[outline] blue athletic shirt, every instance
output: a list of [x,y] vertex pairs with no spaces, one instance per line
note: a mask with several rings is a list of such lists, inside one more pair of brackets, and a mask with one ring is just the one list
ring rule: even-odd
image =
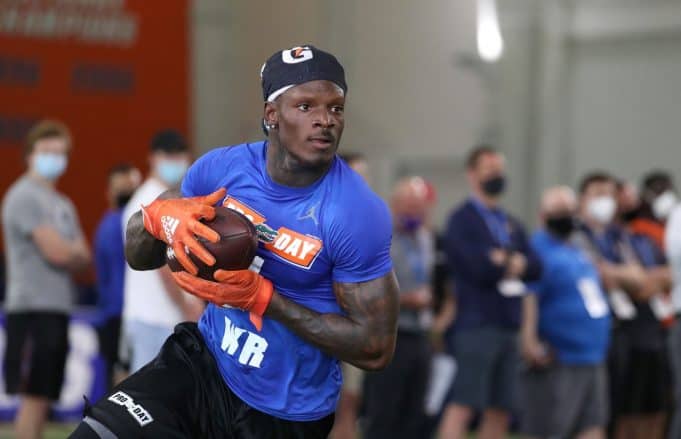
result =
[[97,226],[94,242],[94,259],[96,271],[96,281],[98,293],[98,300],[97,305],[99,313],[99,317],[103,320],[113,317],[121,317],[123,302],[123,290],[125,270],[124,239],[122,228],[122,211],[118,209],[108,211]]
[[[310,186],[298,188],[283,186],[273,181],[266,172],[267,143],[260,141],[212,150],[197,160],[188,170],[181,187],[183,196],[207,195],[222,187],[228,190],[222,205],[242,212],[254,222],[261,238],[257,255],[251,268],[273,282],[275,289],[285,297],[320,313],[342,313],[333,293],[333,282],[351,283],[368,281],[386,275],[392,268],[390,253],[392,226],[389,212],[385,204],[344,161],[336,157],[326,175]],[[259,333],[250,321],[248,312],[209,304],[199,322],[199,328],[218,365],[224,381],[239,398],[256,409],[279,418],[297,421],[317,420],[335,411],[342,379],[338,361],[300,338],[274,319],[263,318],[263,328]]]
[[540,338],[548,342],[561,363],[575,365],[597,364],[604,361],[609,343],[610,321],[610,313],[605,295],[600,286],[600,279],[596,269],[583,251],[570,243],[559,240],[544,230],[540,230],[532,237],[532,245],[542,261],[544,269],[540,280],[529,285],[529,289],[537,295],[539,314],[538,330]]

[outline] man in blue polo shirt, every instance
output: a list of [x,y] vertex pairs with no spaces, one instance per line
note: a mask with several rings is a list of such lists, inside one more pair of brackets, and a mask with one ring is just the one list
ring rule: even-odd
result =
[[530,293],[523,298],[523,319],[521,332],[522,350],[525,366],[522,378],[522,424],[524,432],[531,437],[596,439],[604,438],[608,417],[607,378],[605,364],[609,340],[610,314],[605,294],[600,286],[598,271],[585,252],[568,241],[574,229],[577,204],[574,192],[565,186],[547,189],[542,199],[540,214],[545,227],[534,234],[532,244],[543,263],[543,273],[540,280],[529,285]]
[[527,241],[523,226],[499,205],[505,184],[503,156],[490,146],[479,146],[470,153],[467,162],[467,174],[472,196],[452,213],[447,228],[445,247],[456,292],[457,314],[454,324],[450,330],[449,344],[458,364],[458,370],[440,428],[440,437],[451,439],[462,438],[475,411],[482,412],[479,436],[489,438],[506,437],[513,403],[517,366],[517,332],[520,320],[521,297],[526,291],[525,282],[537,280],[541,272],[540,262]]

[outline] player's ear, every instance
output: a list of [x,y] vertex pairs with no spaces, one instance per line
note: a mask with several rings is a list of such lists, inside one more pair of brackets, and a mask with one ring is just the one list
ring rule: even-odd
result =
[[264,116],[263,118],[266,124],[271,125],[276,125],[278,122],[278,111],[274,102],[265,102],[264,107]]

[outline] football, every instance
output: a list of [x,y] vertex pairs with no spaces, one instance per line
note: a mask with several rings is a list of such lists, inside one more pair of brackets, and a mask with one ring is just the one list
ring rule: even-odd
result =
[[[255,226],[243,215],[231,209],[223,207],[216,207],[216,216],[212,221],[201,221],[220,234],[220,241],[212,243],[202,238],[198,237],[199,242],[215,257],[216,263],[212,266],[207,266],[194,255],[189,253],[190,258],[196,265],[198,269],[198,277],[208,280],[214,281],[213,274],[217,269],[232,270],[240,270],[249,268],[256,254],[258,242]],[[167,247],[166,258],[169,268],[174,272],[184,270],[178,261],[172,248]]]

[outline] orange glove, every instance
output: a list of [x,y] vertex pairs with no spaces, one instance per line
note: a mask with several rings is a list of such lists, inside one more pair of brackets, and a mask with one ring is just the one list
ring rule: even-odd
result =
[[180,287],[189,293],[220,306],[227,305],[244,310],[250,311],[250,319],[259,331],[262,327],[262,316],[265,312],[271,300],[273,293],[273,287],[272,282],[255,272],[248,270],[229,271],[223,270],[218,270],[213,274],[217,282],[208,281],[189,274],[185,272],[174,272],[173,276]]
[[198,220],[202,218],[212,220],[215,216],[214,204],[220,201],[227,192],[222,188],[209,195],[196,197],[173,199],[157,199],[147,206],[142,207],[144,226],[149,233],[173,248],[176,257],[185,270],[193,274],[198,273],[198,269],[186,253],[185,247],[210,267],[215,264],[215,257],[196,240],[197,235],[211,242],[218,242],[220,238],[218,233]]

